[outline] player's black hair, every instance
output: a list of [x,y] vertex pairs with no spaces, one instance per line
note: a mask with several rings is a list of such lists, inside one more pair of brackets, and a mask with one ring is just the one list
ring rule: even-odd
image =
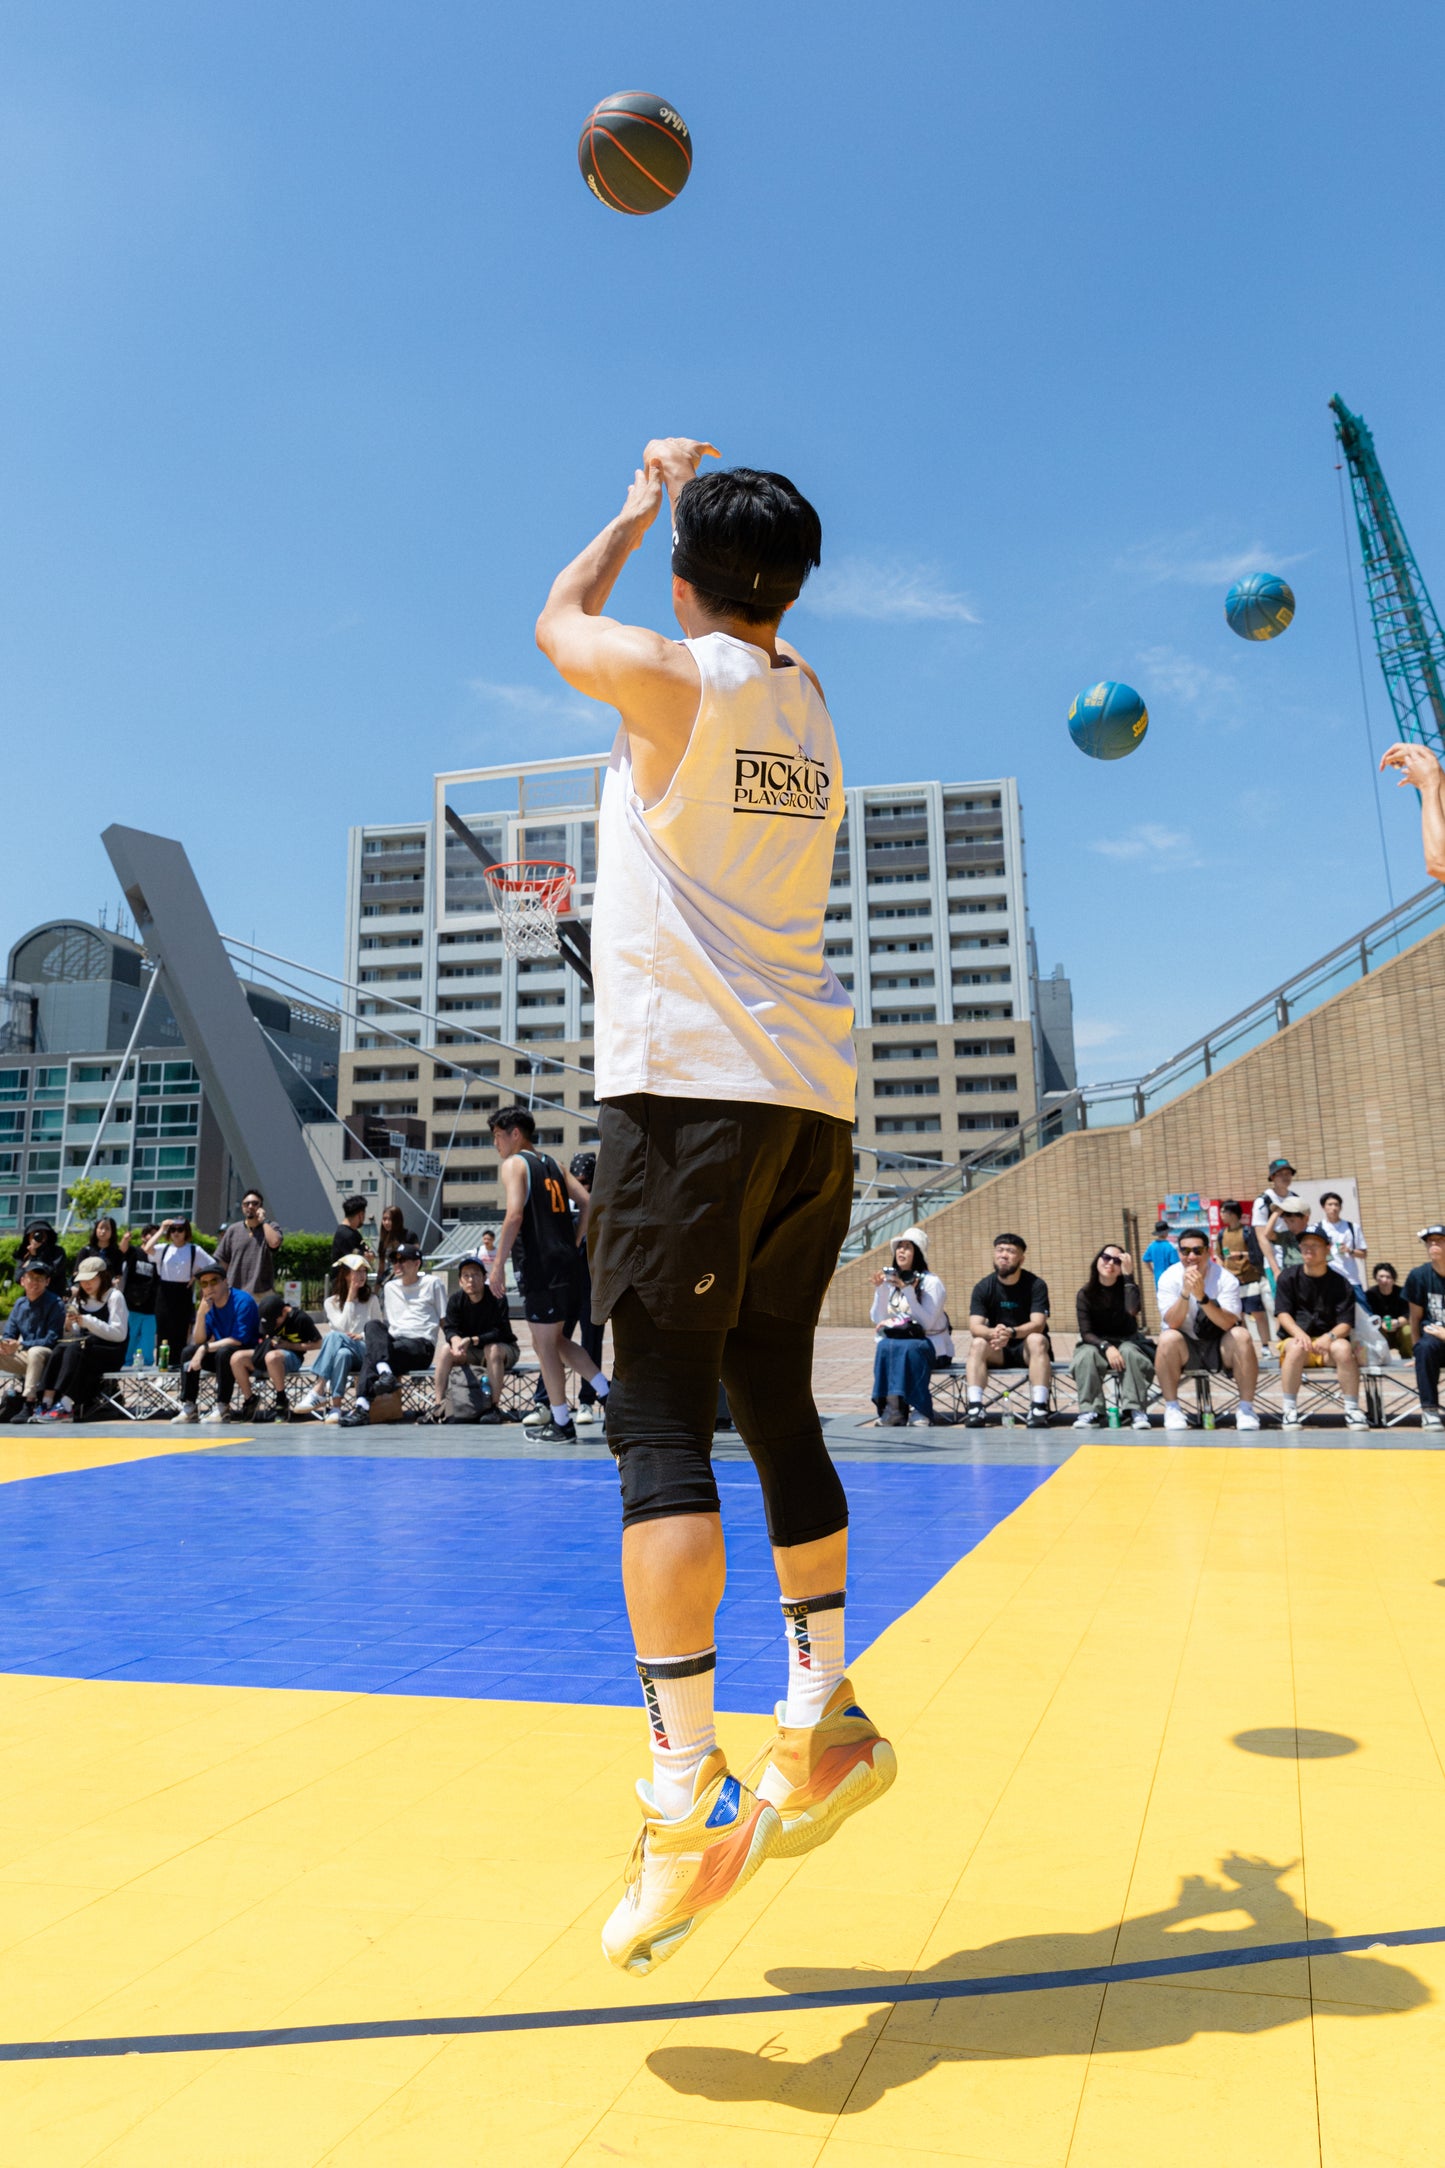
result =
[[1339,1192],[1327,1191],[1321,1195],[1319,1200],[1321,1211],[1326,1203],[1332,1200],[1339,1204],[1343,1209],[1343,1199]]
[[368,1201],[364,1196],[354,1195],[342,1201],[342,1217],[348,1219],[353,1215],[359,1212],[364,1214],[368,1207]]
[[1203,1242],[1207,1253],[1210,1249],[1210,1238],[1208,1230],[1202,1227],[1187,1227],[1179,1230],[1173,1237],[1176,1246],[1182,1245],[1185,1240],[1197,1240]]
[[492,1132],[499,1130],[519,1130],[530,1142],[536,1137],[536,1124],[534,1114],[523,1106],[512,1106],[499,1109],[491,1115],[489,1125]]
[[1381,1271],[1388,1271],[1398,1285],[1399,1275],[1392,1263],[1382,1260],[1374,1266],[1372,1276],[1376,1278]]
[[1025,1254],[1027,1250],[1027,1243],[1021,1235],[1011,1232],[1001,1232],[994,1237],[993,1248],[1002,1243],[1007,1243],[1013,1245]]
[[1243,1219],[1242,1204],[1237,1200],[1221,1200],[1220,1209],[1222,1213],[1231,1212]]
[[750,625],[774,625],[801,590],[808,575],[821,561],[821,524],[817,512],[785,475],[740,467],[694,477],[679,494],[674,510],[674,572],[691,583],[702,605],[713,614],[732,617]]

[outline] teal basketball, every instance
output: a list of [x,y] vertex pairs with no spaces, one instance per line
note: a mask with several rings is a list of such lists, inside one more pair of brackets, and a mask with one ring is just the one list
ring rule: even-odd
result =
[[1128,685],[1117,681],[1102,681],[1078,694],[1068,712],[1068,726],[1074,742],[1083,753],[1097,760],[1117,760],[1134,752],[1142,741],[1148,728],[1148,713],[1140,694]]
[[1242,638],[1257,641],[1273,639],[1289,627],[1295,613],[1295,598],[1289,585],[1277,575],[1257,573],[1236,582],[1228,592],[1225,604],[1226,619],[1231,629]]

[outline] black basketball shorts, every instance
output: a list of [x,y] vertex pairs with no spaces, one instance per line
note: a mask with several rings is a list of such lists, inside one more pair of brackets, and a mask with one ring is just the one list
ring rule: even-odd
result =
[[578,1251],[575,1264],[569,1264],[564,1257],[551,1256],[535,1271],[523,1260],[516,1272],[525,1321],[534,1324],[565,1324],[578,1315],[581,1255]]
[[630,1289],[635,1290],[655,1325],[665,1330],[730,1331],[744,1311],[765,1313],[811,1327],[815,1325],[848,1227],[854,1177],[852,1129],[843,1121],[801,1109],[746,1102],[636,1094],[604,1102],[598,1110],[599,1146],[589,1231],[593,1318],[601,1324]]

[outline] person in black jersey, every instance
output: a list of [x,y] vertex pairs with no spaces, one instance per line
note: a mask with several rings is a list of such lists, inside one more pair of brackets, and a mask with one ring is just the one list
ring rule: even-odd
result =
[[551,1422],[532,1434],[535,1442],[575,1441],[576,1433],[566,1396],[564,1364],[590,1383],[599,1399],[605,1400],[609,1386],[598,1364],[565,1330],[568,1319],[578,1315],[579,1248],[585,1243],[591,1198],[587,1189],[548,1155],[535,1149],[536,1122],[530,1110],[516,1106],[499,1110],[490,1117],[493,1140],[501,1162],[506,1211],[489,1280],[493,1295],[504,1296],[506,1260],[513,1255],[523,1306],[549,1400]]

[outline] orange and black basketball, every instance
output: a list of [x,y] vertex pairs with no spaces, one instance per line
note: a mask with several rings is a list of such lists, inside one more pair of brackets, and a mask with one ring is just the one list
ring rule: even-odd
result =
[[689,176],[692,159],[690,133],[680,115],[664,100],[646,92],[624,92],[604,99],[588,114],[578,144],[579,167],[589,188],[602,204],[628,215],[643,215],[659,210],[677,198]]

